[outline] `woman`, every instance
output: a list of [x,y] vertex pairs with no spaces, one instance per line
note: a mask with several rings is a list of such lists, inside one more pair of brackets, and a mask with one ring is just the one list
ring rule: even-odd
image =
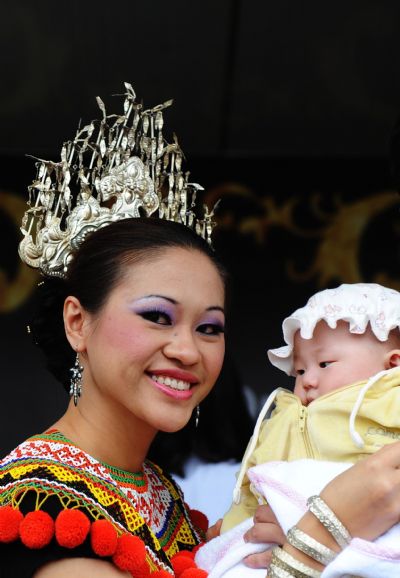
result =
[[[140,537],[152,553],[146,557],[148,569],[169,569],[171,556],[180,549],[191,549],[201,541],[202,533],[193,524],[176,486],[154,466],[146,462],[146,454],[157,431],[178,431],[189,421],[195,409],[210,391],[220,371],[224,354],[224,272],[206,242],[188,228],[179,224],[155,219],[127,219],[96,231],[84,242],[71,263],[66,280],[45,280],[45,310],[36,324],[35,337],[44,347],[53,365],[53,372],[62,379],[73,360],[68,359],[67,347],[78,354],[82,377],[82,390],[76,405],[72,396],[66,412],[46,433],[27,442],[3,462],[1,503],[8,503],[5,494],[24,516],[31,511],[49,513],[53,521],[59,513],[78,509],[92,525],[97,518],[108,520],[120,535],[129,533]],[[13,569],[13,576],[63,576],[69,574],[70,568],[91,571],[92,563],[87,560],[54,562],[46,566],[43,562],[60,558],[97,556],[88,538],[68,550],[53,538],[49,545],[33,544],[31,536],[23,534],[21,539],[0,546],[0,566],[3,571]],[[118,575],[107,562],[98,561],[92,570],[108,576]],[[107,555],[121,568],[135,571],[135,560],[131,566],[112,552]],[[54,357],[58,352],[61,363],[59,367],[54,364]],[[64,320],[65,333],[55,327]],[[16,480],[9,488],[10,475]],[[171,525],[177,536],[171,538]]]
[[0,463],[0,576],[51,578],[70,576],[71,572],[108,578],[127,574],[140,578],[173,576],[174,555],[182,550],[191,551],[205,536],[173,480],[145,458],[157,431],[173,432],[185,427],[194,412],[198,420],[199,405],[215,383],[223,363],[225,273],[210,246],[213,211],[206,210],[202,218],[195,215],[195,195],[200,186],[188,182],[188,173],[182,173],[182,152],[175,138],[171,145],[163,139],[163,111],[171,101],[147,110],[137,100],[131,85],[126,83],[122,115],[107,115],[103,101],[97,98],[102,117],[79,129],[74,139],[63,144],[60,162],[39,161],[37,177],[30,188],[28,206],[22,225],[23,238],[18,252],[25,263],[40,270],[46,281],[39,286],[43,304],[31,328],[34,338],[46,354],[49,368],[72,395],[66,413],[45,432],[24,442]]

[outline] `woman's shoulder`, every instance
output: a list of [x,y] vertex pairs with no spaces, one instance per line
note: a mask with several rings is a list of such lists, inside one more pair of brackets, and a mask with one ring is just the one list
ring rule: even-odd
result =
[[19,467],[24,464],[46,462],[44,461],[58,462],[61,464],[73,464],[76,459],[76,455],[84,453],[56,430],[48,430],[46,432],[32,436],[21,443],[7,455],[0,460],[0,466],[1,470],[9,468]]

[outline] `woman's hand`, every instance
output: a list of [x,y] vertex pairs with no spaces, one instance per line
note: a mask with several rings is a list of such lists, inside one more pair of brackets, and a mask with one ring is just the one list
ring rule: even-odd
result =
[[349,531],[351,535],[373,541],[400,520],[400,441],[385,446],[375,453],[362,460],[334,479],[327,485],[321,493],[322,497]]
[[[320,495],[348,530],[353,537],[360,537],[372,541],[396,524],[400,518],[400,441],[385,446],[372,455],[362,460],[332,480],[323,490]],[[313,538],[336,551],[340,550],[332,536],[313,514],[307,512],[297,524],[300,529]],[[283,548],[297,559],[313,568],[321,570],[322,565],[310,558],[289,544],[285,543]]]
[[[272,543],[281,545],[285,542],[286,538],[270,506],[266,505],[262,505],[257,508],[254,518],[254,525],[248,530],[244,536],[244,540],[248,542],[259,543]],[[267,568],[270,562],[271,556],[271,550],[256,554],[252,554],[243,560],[246,565],[252,568]]]
[[209,527],[206,533],[206,540],[209,541],[216,537],[220,535],[221,526],[223,521],[221,517],[213,526]]
[[[362,460],[332,480],[321,492],[321,496],[353,536],[373,540],[385,532],[400,520],[400,441],[385,446],[375,453]],[[271,509],[267,506],[259,506],[254,519],[254,525],[245,535],[245,540],[253,542],[273,542],[281,545],[285,543],[286,539]],[[298,526],[311,536],[332,548],[337,550],[337,544],[313,515],[308,512],[299,522]],[[251,567],[267,567],[270,560],[270,551],[250,556],[244,562]],[[301,553],[289,547],[290,552],[304,562],[314,566],[314,562]]]

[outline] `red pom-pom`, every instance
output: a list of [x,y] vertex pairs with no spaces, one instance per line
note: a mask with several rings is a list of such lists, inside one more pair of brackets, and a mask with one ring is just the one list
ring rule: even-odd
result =
[[186,550],[182,550],[178,552],[171,558],[182,556],[185,556],[193,559],[194,557],[194,550],[192,551]]
[[9,543],[16,540],[19,536],[19,528],[20,524],[23,519],[23,514],[19,510],[9,506],[0,507],[0,542]]
[[137,578],[147,578],[150,574],[150,570],[146,560],[146,551],[144,542],[139,537],[128,534],[124,534],[118,538],[116,551],[113,556],[113,561],[116,566],[122,570],[126,570],[132,573]]
[[192,523],[205,533],[208,530],[209,526],[209,521],[207,517],[203,512],[199,511],[200,510],[191,509],[189,513]]
[[118,538],[117,531],[110,521],[104,519],[94,521],[91,527],[91,545],[94,552],[100,557],[111,556],[116,552]]
[[198,568],[190,568],[183,571],[179,578],[207,578],[208,574],[206,571]]
[[44,547],[49,544],[53,537],[54,533],[54,522],[50,515],[46,512],[38,510],[38,511],[29,512],[23,519],[20,524],[19,531],[21,540],[23,544],[32,549],[39,549]]
[[171,574],[168,572],[164,570],[159,570],[152,573],[151,572],[150,578],[171,578]]
[[55,531],[57,542],[63,547],[71,549],[80,545],[85,541],[90,529],[90,522],[87,516],[79,510],[75,509],[67,509],[61,511],[56,518],[55,527]]
[[181,552],[174,555],[171,559],[171,564],[174,571],[175,575],[179,578],[183,571],[189,568],[195,568],[196,566],[193,557],[186,555]]

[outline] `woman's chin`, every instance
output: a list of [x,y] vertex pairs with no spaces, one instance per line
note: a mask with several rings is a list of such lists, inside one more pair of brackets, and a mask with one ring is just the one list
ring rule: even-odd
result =
[[178,417],[174,418],[171,416],[169,420],[164,419],[160,421],[157,429],[166,433],[174,433],[179,431],[185,427],[189,421],[191,416],[186,416],[186,418],[183,417],[179,418]]

